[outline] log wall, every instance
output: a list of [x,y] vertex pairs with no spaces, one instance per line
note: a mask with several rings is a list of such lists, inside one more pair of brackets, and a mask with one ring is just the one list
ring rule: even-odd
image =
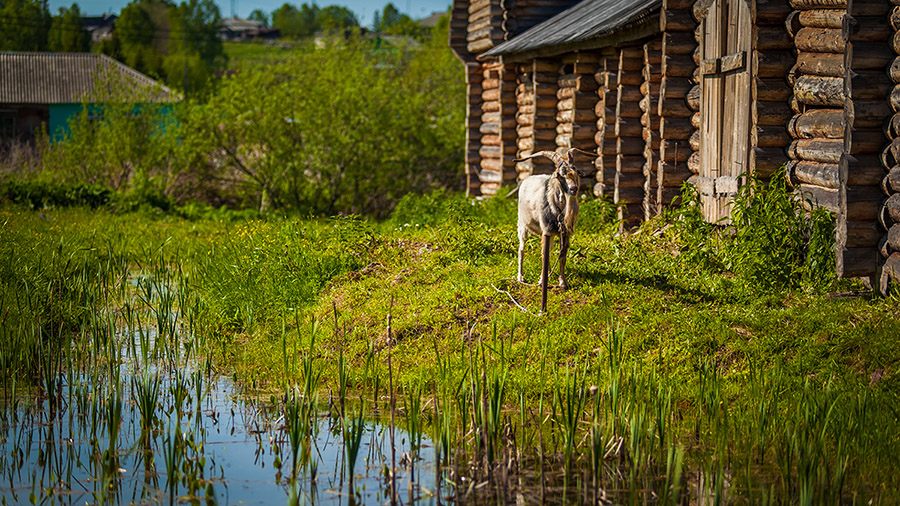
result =
[[597,120],[597,133],[595,139],[598,156],[595,161],[596,168],[594,190],[594,196],[612,199],[614,194],[616,168],[617,148],[615,122],[615,114],[617,98],[618,57],[616,51],[612,51],[602,57],[598,65],[598,71],[594,76],[598,86],[598,99],[595,109]]
[[[589,52],[566,53],[563,57],[558,80],[556,126],[555,144],[557,148],[577,148],[591,152],[596,152],[597,115],[595,110],[598,102],[598,85],[594,77],[599,68],[600,54]],[[584,172],[586,177],[582,181],[582,189],[586,191],[592,189],[596,168],[594,163],[579,163],[578,167]]]
[[850,6],[843,0],[791,0],[792,12],[786,25],[791,32],[797,52],[797,60],[789,76],[793,85],[792,116],[788,126],[792,141],[788,149],[791,160],[786,175],[791,183],[812,205],[826,208],[836,214],[836,271],[841,277],[867,277],[875,275],[878,263],[876,250],[881,234],[877,226],[878,204],[883,199],[878,173],[880,166],[879,155],[887,141],[882,127],[889,114],[887,96],[892,84],[884,70],[891,63],[889,5],[884,2],[858,2]]
[[792,12],[787,0],[756,0],[753,22],[753,37],[752,66],[756,73],[751,80],[751,99],[752,103],[750,131],[750,170],[756,177],[767,180],[789,161],[787,149],[792,139],[787,130],[787,120],[792,114],[790,106],[793,89],[787,77],[795,61],[794,45],[784,21]]
[[480,131],[481,115],[483,71],[479,63],[465,63],[467,90],[466,132],[465,168],[467,196],[481,196],[481,182],[479,175],[481,168],[481,159],[480,152],[482,135]]
[[882,293],[887,293],[889,282],[900,283],[900,1],[892,0],[892,9],[888,17],[891,24],[891,46],[896,56],[892,62],[888,72],[894,86],[890,93],[889,100],[893,114],[885,128],[890,142],[884,150],[881,158],[884,171],[881,186],[885,200],[878,210],[879,222],[885,232],[879,243],[880,263],[879,287]]
[[504,183],[513,183],[516,177],[514,158],[516,154],[516,73],[507,70],[501,63],[483,66],[481,114],[479,129],[481,139],[479,151],[480,163],[480,190],[482,195],[494,195]]
[[[555,134],[557,123],[557,97],[560,63],[551,59],[535,59],[518,64],[518,84],[516,89],[517,101],[517,158],[522,158],[538,151],[547,150],[552,151],[556,149]],[[517,163],[516,170],[520,181],[532,174],[550,174],[554,168],[553,162],[543,156]]]
[[470,0],[467,7],[468,19],[466,30],[467,52],[476,55],[487,51],[507,38],[503,28],[503,9],[501,5],[501,0]]
[[[655,209],[651,206],[651,215],[659,214],[665,207],[669,206],[680,193],[682,183],[692,175],[687,163],[693,151],[690,140],[694,130],[691,120],[692,115],[699,112],[699,88],[692,80],[696,65],[693,61],[693,55],[698,46],[693,33],[698,26],[691,14],[693,2],[689,0],[664,0],[664,11],[666,20],[662,41],[661,79],[659,104],[660,128],[660,142],[659,159],[656,166]],[[676,18],[682,22],[675,23]],[[697,145],[699,150],[699,133]]]
[[643,142],[644,140],[643,188],[644,192],[642,204],[643,219],[647,220],[659,212],[656,189],[658,188],[657,165],[660,159],[660,118],[659,105],[660,97],[662,46],[662,35],[643,45],[643,60],[640,108],[642,112],[641,121]]
[[642,47],[628,47],[619,49],[619,54],[616,84],[617,88],[616,107],[615,113],[616,123],[615,130],[617,147],[616,154],[616,168],[613,197],[613,201],[617,205],[619,218],[625,226],[636,225],[643,217],[644,185],[644,145],[640,102],[643,97],[640,87],[643,82],[644,52]]

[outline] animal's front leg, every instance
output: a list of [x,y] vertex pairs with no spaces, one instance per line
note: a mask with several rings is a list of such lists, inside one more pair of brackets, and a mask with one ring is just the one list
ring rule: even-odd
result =
[[559,285],[561,289],[566,290],[569,288],[565,277],[565,271],[566,259],[570,240],[568,234],[562,232],[560,235],[559,265]]
[[518,258],[517,279],[519,283],[524,283],[523,266],[526,238],[527,240],[527,231],[520,229],[518,234],[519,240]]

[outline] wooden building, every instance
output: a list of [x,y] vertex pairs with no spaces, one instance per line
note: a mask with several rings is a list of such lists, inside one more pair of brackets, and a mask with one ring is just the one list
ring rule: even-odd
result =
[[900,9],[900,0],[585,0],[569,6],[560,0],[454,0],[449,44],[465,65],[468,88],[466,173],[469,195],[494,195],[502,185],[553,168],[549,163],[534,161],[515,164],[513,160],[539,150],[576,147],[596,152],[592,177],[585,178],[586,188],[617,203],[626,226],[650,218],[671,203],[685,180],[699,189],[704,217],[711,222],[727,223],[732,201],[748,172],[766,180],[784,166],[788,181],[809,204],[833,211],[836,221],[836,267],[840,277],[870,277],[884,290],[890,280],[900,280]]

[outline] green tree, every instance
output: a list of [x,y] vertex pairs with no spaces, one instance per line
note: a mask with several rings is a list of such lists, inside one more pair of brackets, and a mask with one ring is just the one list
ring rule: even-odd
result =
[[319,28],[317,21],[317,16],[319,12],[318,6],[314,5],[302,4],[299,9],[292,4],[286,3],[273,12],[272,17],[272,26],[280,29],[283,36],[291,38],[298,38],[312,36]]
[[353,12],[347,8],[342,6],[331,5],[320,9],[316,17],[316,22],[320,29],[326,31],[335,31],[344,30],[350,28],[354,28],[359,26],[358,20]]
[[74,2],[70,8],[60,7],[58,15],[53,17],[52,23],[48,35],[48,49],[51,51],[68,52],[84,52],[90,50],[90,34],[82,28],[81,13],[78,4]]
[[168,83],[183,89],[187,94],[196,94],[205,91],[213,70],[224,66],[225,58],[219,31],[221,24],[220,10],[213,0],[187,0],[176,6],[171,7],[169,13],[170,36],[168,46],[168,55],[164,65]]
[[250,14],[248,18],[250,20],[256,21],[262,24],[262,26],[267,27],[269,26],[269,20],[268,16],[265,12],[260,9],[254,9]]
[[0,0],[0,50],[11,51],[42,51],[47,49],[48,35],[51,19],[46,0]]
[[118,40],[120,57],[126,65],[152,76],[160,76],[163,58],[158,52],[154,43],[157,36],[157,29],[148,12],[143,6],[141,0],[134,0],[122,9],[116,23],[114,35]]

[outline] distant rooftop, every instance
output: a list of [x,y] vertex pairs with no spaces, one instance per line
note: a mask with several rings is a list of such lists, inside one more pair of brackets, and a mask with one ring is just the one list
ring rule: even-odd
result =
[[[179,99],[178,94],[151,78],[105,55],[92,53],[5,52],[0,52],[0,103],[15,104],[49,104],[91,102],[100,102],[110,96],[110,91],[124,94],[120,97],[147,102],[171,102]],[[95,88],[98,82],[107,84],[107,90]]]
[[421,26],[427,27],[431,27],[436,26],[441,17],[447,13],[444,11],[437,11],[439,12],[434,12],[429,16],[424,18],[417,21]]
[[[532,56],[545,52],[549,55],[580,49],[598,47],[607,36],[644,26],[658,13],[662,4],[661,0],[585,0],[484,53],[480,58],[485,58],[508,55],[519,58]],[[646,35],[637,30],[634,38]]]

